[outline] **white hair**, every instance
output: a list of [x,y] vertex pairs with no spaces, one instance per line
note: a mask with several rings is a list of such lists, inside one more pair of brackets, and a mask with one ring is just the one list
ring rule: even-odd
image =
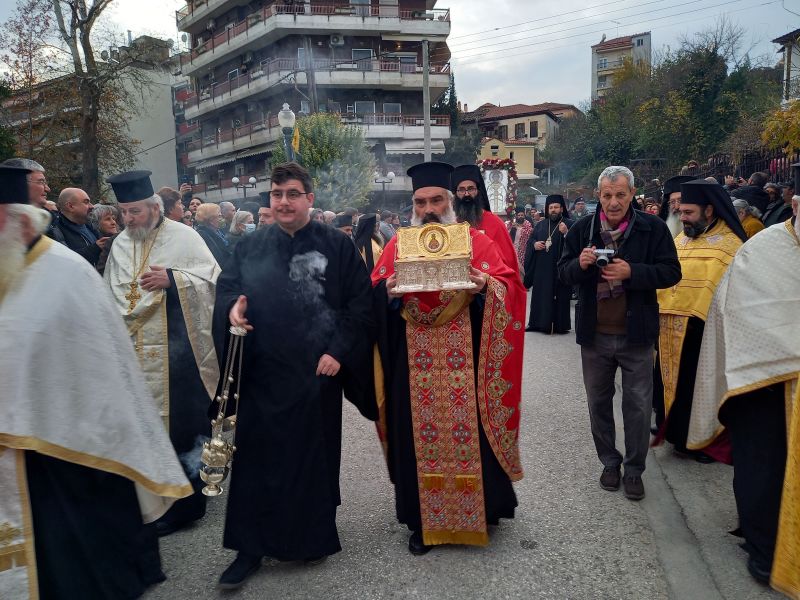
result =
[[24,215],[29,218],[36,235],[44,234],[47,230],[52,219],[50,212],[44,209],[28,204],[13,203],[8,205],[8,214],[18,218]]
[[620,176],[624,177],[628,180],[629,189],[633,190],[635,186],[635,179],[633,173],[627,167],[621,166],[609,166],[604,169],[598,178],[597,189],[600,189],[601,185],[603,179],[607,179],[611,182],[613,182]]
[[164,205],[163,200],[158,194],[154,194],[154,195],[144,200],[146,204],[152,206],[158,206],[160,215],[164,216]]
[[248,215],[253,215],[248,211],[238,210],[233,216],[229,230],[230,233],[237,233],[237,226],[241,224],[245,223]]

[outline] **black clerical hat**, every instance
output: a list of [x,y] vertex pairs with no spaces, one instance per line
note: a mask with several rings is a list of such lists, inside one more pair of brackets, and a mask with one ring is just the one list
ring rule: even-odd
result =
[[126,203],[144,200],[154,196],[154,191],[150,179],[151,171],[147,170],[138,170],[121,173],[108,178],[106,181],[111,184],[113,190],[117,200],[120,203]]
[[334,226],[338,228],[348,226],[353,226],[353,219],[352,215],[342,214],[336,217],[334,221]]
[[681,184],[694,180],[696,177],[680,175],[668,179],[664,182],[663,191],[663,202],[668,202],[670,194],[681,191]]
[[[467,164],[455,167],[450,177],[452,184],[451,191],[455,194],[457,189],[463,181],[473,181],[476,185],[480,193],[481,199],[481,205],[484,210],[491,210],[488,198],[488,195],[482,173],[477,165]],[[460,199],[456,196],[456,201],[464,202],[469,201],[470,197],[467,195]]]
[[680,185],[681,197],[681,204],[694,204],[702,206],[713,205],[716,216],[724,220],[728,225],[743,241],[748,240],[729,195],[721,185],[715,182],[710,182],[703,179],[695,179]]
[[800,195],[800,163],[795,163],[791,165],[792,171],[792,175],[794,187],[794,195]]
[[32,172],[28,169],[8,166],[0,167],[0,204],[28,204],[29,200],[27,175]]
[[407,175],[412,178],[412,186],[414,191],[424,187],[439,187],[451,190],[451,175],[453,171],[452,165],[445,163],[435,162],[424,162],[410,167],[407,171]]
[[567,218],[569,218],[568,211],[564,197],[560,194],[551,194],[546,197],[544,209],[547,216],[549,213],[549,206],[553,203],[557,203],[561,205],[562,209],[562,215]]
[[259,192],[259,203],[260,207],[264,207],[271,208],[271,201],[270,192]]

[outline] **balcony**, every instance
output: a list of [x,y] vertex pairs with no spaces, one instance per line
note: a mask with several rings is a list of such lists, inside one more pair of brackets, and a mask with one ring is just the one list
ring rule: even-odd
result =
[[[185,104],[185,113],[187,121],[231,105],[257,94],[279,94],[284,89],[277,84],[284,82],[289,74],[294,74],[297,85],[306,85],[305,61],[279,58],[264,61],[245,74],[203,90],[198,94],[190,93]],[[360,87],[385,90],[394,89],[422,89],[422,65],[409,64],[375,59],[352,62],[338,62],[327,59],[314,59],[314,67],[317,86]],[[437,97],[449,84],[449,64],[430,64],[430,76],[431,97]]]
[[[265,147],[281,139],[282,135],[276,116],[236,128],[223,130],[214,135],[191,141],[187,144],[189,164],[196,167],[232,162],[239,158],[244,158],[246,154],[252,154],[253,147]],[[350,113],[341,115],[342,123],[360,127],[367,139],[399,140],[401,141],[422,140],[424,135],[424,119],[423,115],[371,114],[358,115]],[[430,115],[431,137],[441,145],[441,141],[450,137],[450,121],[448,115]],[[225,157],[224,161],[214,162],[218,157]]]
[[232,24],[190,51],[181,55],[182,74],[189,76],[201,69],[240,53],[270,44],[285,36],[295,34],[316,34],[364,35],[365,31],[371,33],[405,35],[420,39],[424,37],[445,39],[450,30],[450,16],[448,10],[438,9],[423,11],[400,9],[396,6],[368,6],[270,5],[250,14],[238,23]]
[[619,59],[610,61],[606,60],[599,60],[597,63],[597,72],[599,73],[609,71],[613,71],[621,68],[624,64],[624,59]]
[[181,122],[178,127],[178,135],[182,136],[187,135],[196,131],[199,129],[199,123],[195,122],[196,123]]
[[785,80],[783,84],[782,101],[782,106],[787,107],[791,102],[800,100],[800,75]]
[[205,25],[207,19],[214,18],[225,12],[230,8],[227,0],[196,0],[176,11],[176,19],[177,29],[181,31],[188,31],[195,33],[196,26],[201,24]]

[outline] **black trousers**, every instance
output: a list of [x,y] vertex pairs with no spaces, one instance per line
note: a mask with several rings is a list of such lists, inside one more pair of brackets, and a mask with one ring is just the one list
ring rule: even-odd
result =
[[730,430],[734,468],[734,480],[733,485],[742,534],[745,539],[744,548],[758,565],[766,570],[771,568],[775,547],[787,453],[784,386],[776,385],[729,399],[720,412],[720,420]]

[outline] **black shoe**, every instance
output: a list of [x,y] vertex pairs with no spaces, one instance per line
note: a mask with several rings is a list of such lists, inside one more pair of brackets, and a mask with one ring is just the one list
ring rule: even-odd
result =
[[604,490],[611,491],[615,491],[619,489],[620,485],[620,467],[605,467],[600,478],[600,485]]
[[747,568],[752,577],[758,582],[765,585],[769,585],[770,581],[770,570],[765,568],[757,563],[752,557],[749,557],[747,563]]
[[645,492],[641,476],[626,475],[623,479],[624,494],[629,500],[638,501],[644,498]]
[[315,566],[320,564],[326,561],[329,556],[326,555],[316,557],[308,558],[303,560],[304,565],[309,566]]
[[527,332],[535,332],[536,330],[535,328],[531,327],[526,327],[525,330]]
[[242,586],[247,578],[254,573],[260,568],[262,561],[262,557],[254,556],[239,552],[236,558],[220,577],[217,587],[224,590],[229,590],[236,589]]
[[189,524],[188,522],[180,523],[175,523],[168,521],[157,521],[155,525],[156,525],[156,530],[158,537],[164,537],[180,530],[187,526]]
[[432,548],[432,546],[426,545],[423,542],[421,533],[418,531],[413,531],[409,539],[408,548],[410,553],[415,556],[420,556],[428,553]]
[[707,454],[701,451],[697,451],[693,453],[695,461],[702,464],[710,464],[716,462],[714,458]]

